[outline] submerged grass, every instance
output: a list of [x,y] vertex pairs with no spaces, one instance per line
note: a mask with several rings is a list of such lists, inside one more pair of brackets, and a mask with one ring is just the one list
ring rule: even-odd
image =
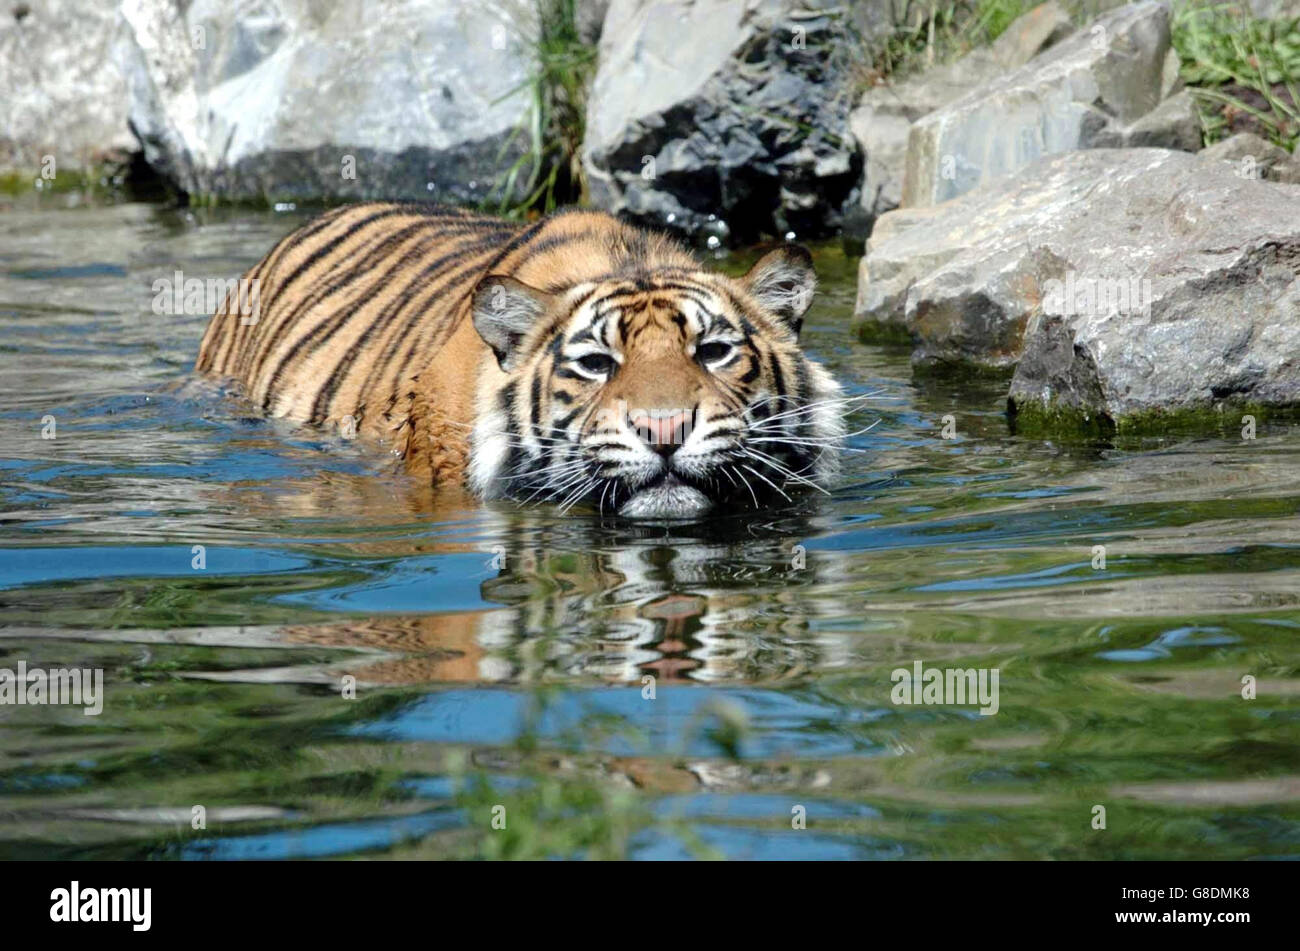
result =
[[[545,860],[559,858],[627,860],[638,836],[653,834],[675,838],[690,855],[701,860],[722,857],[702,842],[682,816],[657,814],[650,798],[628,769],[620,769],[617,762],[591,752],[613,736],[637,751],[637,755],[618,759],[654,764],[658,759],[643,728],[620,717],[590,715],[548,740],[541,726],[549,708],[564,688],[539,683],[530,686],[528,709],[514,742],[494,755],[511,763],[510,789],[501,788],[502,773],[459,755],[448,765],[457,789],[455,801],[466,817],[471,831],[465,840],[467,856],[482,859]],[[660,759],[651,772],[678,769],[693,738],[704,737],[725,761],[739,763],[741,739],[749,729],[744,711],[717,703],[687,726],[676,753]],[[626,689],[645,692],[648,688],[631,685]]]

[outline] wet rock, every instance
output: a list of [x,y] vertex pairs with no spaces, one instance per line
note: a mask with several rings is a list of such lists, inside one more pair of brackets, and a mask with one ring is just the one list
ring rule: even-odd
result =
[[53,172],[90,167],[107,154],[133,149],[136,145],[127,125],[126,80],[109,64],[116,13],[114,4],[93,0],[42,0],[38,2],[4,4],[0,16],[0,169],[39,178],[53,157]]
[[324,7],[305,0],[254,0],[233,4],[210,0],[124,0],[117,58],[130,84],[130,120],[151,165],[186,192],[236,199],[355,199],[380,196],[463,201],[479,200],[513,163],[519,149],[502,149],[522,115],[522,98],[502,98],[525,80],[528,59],[517,40],[523,7],[512,4],[474,4],[449,0],[398,0],[378,6],[358,0],[342,0]]
[[1051,0],[1020,16],[991,46],[979,48],[953,63],[930,69],[898,84],[877,86],[867,91],[849,118],[853,136],[862,144],[866,158],[860,199],[868,224],[900,204],[909,132],[912,122],[969,93],[971,89],[1025,64],[1041,51],[1069,35],[1074,30],[1068,14],[1055,0]]
[[1300,184],[1300,160],[1285,150],[1252,133],[1244,132],[1233,136],[1203,150],[1200,155],[1204,161],[1221,161],[1230,163],[1234,172],[1243,178],[1258,179],[1291,184]]
[[901,205],[924,206],[946,201],[978,186],[1017,172],[1041,156],[1078,149],[1123,145],[1125,129],[1157,106],[1162,88],[1166,87],[1165,64],[1170,45],[1168,6],[1148,0],[1113,10],[1014,71],[985,84],[914,123],[910,130]]
[[834,231],[860,177],[861,149],[847,132],[856,43],[852,18],[844,5],[825,0],[716,0],[707,4],[679,0],[612,0],[602,35],[597,73],[590,93],[582,159],[594,205],[641,220],[713,238],[716,243],[791,232],[803,237]]
[[1153,149],[1095,149],[1044,158],[1017,176],[938,206],[896,211],[883,217],[860,266],[858,318],[866,336],[902,328],[916,343],[915,359],[1006,370],[1014,367],[1009,403],[1023,423],[1134,425],[1167,413],[1213,409],[1221,405],[1300,406],[1300,211],[1300,187],[1244,178],[1221,162],[1177,151]]

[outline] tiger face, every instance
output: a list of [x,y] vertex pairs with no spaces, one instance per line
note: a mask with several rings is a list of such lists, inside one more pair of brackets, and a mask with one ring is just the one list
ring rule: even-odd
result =
[[635,518],[689,518],[717,510],[755,509],[792,499],[796,493],[824,484],[835,470],[843,427],[838,383],[799,349],[798,334],[816,288],[811,256],[802,247],[788,246],[769,253],[740,279],[680,265],[648,269],[555,289],[538,289],[507,276],[489,275],[480,282],[471,300],[474,326],[497,360],[481,377],[480,412],[470,443],[470,486],[483,496],[554,501],[564,509],[580,504]]

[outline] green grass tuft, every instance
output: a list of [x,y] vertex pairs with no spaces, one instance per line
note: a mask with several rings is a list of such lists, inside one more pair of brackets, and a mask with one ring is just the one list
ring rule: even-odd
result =
[[575,0],[535,0],[536,27],[519,37],[532,55],[532,68],[524,83],[507,93],[507,98],[525,92],[529,103],[519,127],[502,149],[503,155],[523,143],[523,153],[494,186],[486,204],[495,213],[516,217],[549,212],[558,205],[585,198],[586,186],[579,155],[585,131],[586,94],[596,60],[596,49],[583,41],[577,26]]
[[978,47],[989,44],[1004,32],[1014,20],[1035,5],[1029,0],[947,0],[943,1],[907,0],[899,26],[874,46],[870,60],[873,65],[863,85],[871,85],[887,78],[895,81],[934,65],[952,61]]
[[1172,25],[1173,44],[1181,60],[1181,74],[1198,103],[1208,144],[1241,131],[1253,131],[1292,152],[1300,136],[1300,20],[1265,20],[1251,17],[1244,6],[1230,3],[1188,2],[1177,5]]

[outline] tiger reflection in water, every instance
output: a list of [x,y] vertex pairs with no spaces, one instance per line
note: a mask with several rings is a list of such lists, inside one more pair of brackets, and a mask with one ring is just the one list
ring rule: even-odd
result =
[[[718,520],[704,537],[701,525],[672,534],[622,523],[615,528],[577,519],[562,520],[522,508],[486,513],[468,503],[461,514],[474,521],[463,532],[486,540],[474,545],[448,541],[349,543],[350,554],[370,557],[477,552],[483,557],[483,573],[467,580],[493,608],[283,627],[275,637],[286,646],[309,644],[347,649],[350,655],[322,668],[283,671],[285,679],[334,683],[345,672],[370,685],[523,681],[581,677],[608,683],[638,683],[649,674],[658,682],[766,682],[842,661],[848,650],[842,634],[813,632],[808,621],[817,608],[807,593],[813,585],[833,584],[843,572],[843,556],[833,551],[803,552],[796,540],[815,533],[816,515],[792,515],[768,529],[751,521]],[[326,489],[318,483],[304,499],[312,513],[357,511],[355,504],[380,505],[373,477],[334,478]],[[280,495],[271,504],[281,514],[295,502]],[[366,500],[344,499],[353,487],[370,495]],[[412,500],[413,512],[427,502]]]

